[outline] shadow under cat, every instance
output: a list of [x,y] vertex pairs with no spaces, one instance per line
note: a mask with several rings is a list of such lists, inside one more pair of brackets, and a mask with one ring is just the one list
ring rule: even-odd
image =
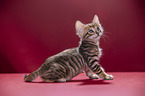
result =
[[105,80],[101,80],[87,79],[79,79],[77,80],[73,80],[65,82],[54,82],[50,83],[50,82],[39,81],[27,82],[28,83],[41,83],[46,84],[44,83],[49,84],[55,84],[58,83],[56,84],[61,83],[67,83],[65,84],[70,83],[79,83],[77,82],[81,83],[77,85],[108,85],[113,83]]

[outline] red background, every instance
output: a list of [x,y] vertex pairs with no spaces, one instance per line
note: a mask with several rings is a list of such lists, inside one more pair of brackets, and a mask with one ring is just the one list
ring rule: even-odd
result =
[[59,52],[65,49],[74,47],[78,46],[79,38],[76,34],[74,25],[76,20],[80,20],[84,23],[88,23],[92,21],[93,16],[96,14],[99,16],[101,23],[104,28],[104,33],[107,37],[101,39],[101,46],[103,49],[103,56],[101,60],[101,63],[106,70],[107,71],[145,71],[145,35],[145,0],[1,0],[0,3],[0,72],[31,72],[38,68],[42,64],[46,58]]

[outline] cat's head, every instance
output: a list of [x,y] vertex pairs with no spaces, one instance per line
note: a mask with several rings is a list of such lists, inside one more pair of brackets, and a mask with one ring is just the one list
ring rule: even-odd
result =
[[75,28],[76,26],[77,35],[83,40],[85,40],[83,39],[88,40],[86,39],[91,40],[95,41],[99,40],[101,36],[103,33],[103,28],[102,28],[100,23],[99,20],[98,16],[96,15],[95,15],[92,21],[92,23],[86,24],[81,23],[80,21],[76,21]]

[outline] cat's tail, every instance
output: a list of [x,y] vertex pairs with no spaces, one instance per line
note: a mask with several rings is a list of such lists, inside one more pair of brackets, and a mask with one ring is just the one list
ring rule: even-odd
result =
[[37,70],[33,72],[28,75],[25,75],[24,80],[27,82],[31,82],[31,81],[36,79],[40,74],[38,73],[40,73],[39,70]]

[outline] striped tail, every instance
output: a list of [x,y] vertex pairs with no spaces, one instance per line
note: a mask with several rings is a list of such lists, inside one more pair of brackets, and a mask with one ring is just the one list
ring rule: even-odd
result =
[[24,80],[27,82],[31,82],[31,81],[36,79],[39,75],[39,70],[37,70],[33,72],[28,75],[25,75]]

